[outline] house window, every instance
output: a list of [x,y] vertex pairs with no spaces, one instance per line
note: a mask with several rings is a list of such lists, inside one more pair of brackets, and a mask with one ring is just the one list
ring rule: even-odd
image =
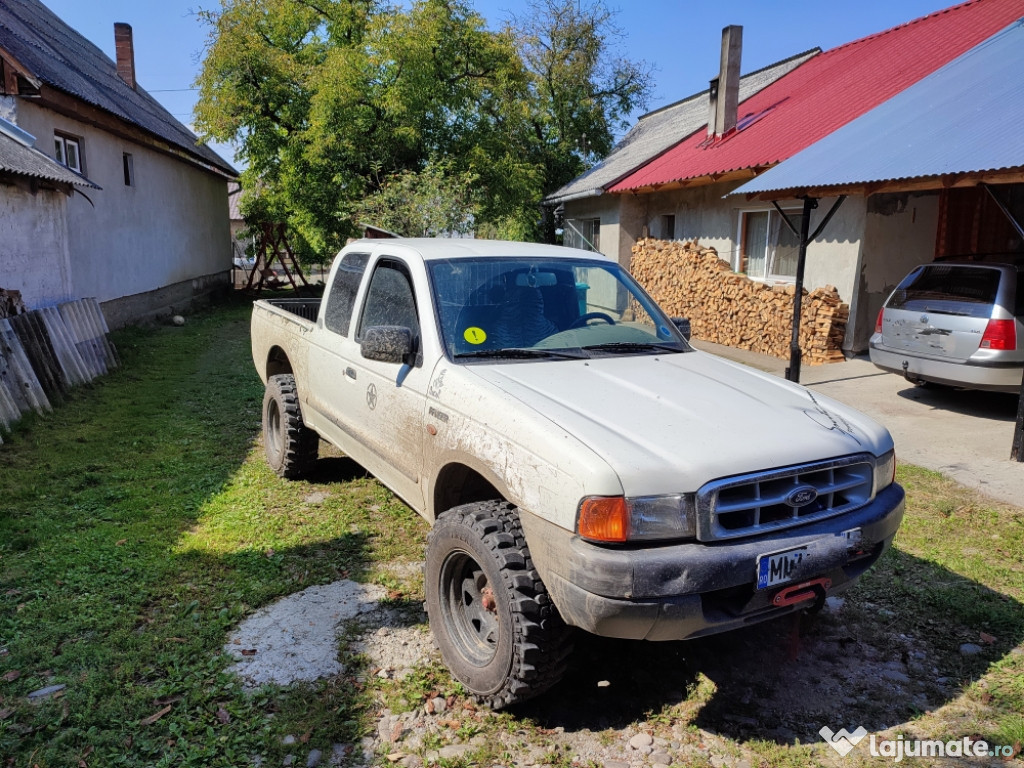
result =
[[132,154],[128,153],[123,153],[123,166],[124,184],[127,186],[134,186],[135,182],[133,160]]
[[676,237],[676,218],[674,214],[662,215],[662,239],[667,240],[674,240]]
[[[741,212],[741,246],[736,269],[754,279],[788,281],[795,279],[799,248],[799,238],[785,223],[776,210]],[[786,214],[790,222],[799,230],[801,226],[802,214],[801,210],[787,210]]]
[[81,144],[79,139],[60,134],[55,134],[54,138],[55,154],[55,158],[58,162],[79,173],[84,173],[83,168],[84,164],[81,149]]
[[564,245],[571,247],[598,252],[600,251],[600,218],[567,220],[564,235]]

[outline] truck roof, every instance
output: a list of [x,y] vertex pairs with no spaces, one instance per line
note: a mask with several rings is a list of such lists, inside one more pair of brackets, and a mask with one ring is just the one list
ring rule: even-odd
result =
[[455,258],[502,257],[516,256],[614,261],[610,256],[597,252],[546,244],[464,238],[390,238],[386,239],[365,239],[354,241],[346,246],[346,250],[352,250],[353,247],[394,249],[399,247],[415,252],[425,261],[443,260]]

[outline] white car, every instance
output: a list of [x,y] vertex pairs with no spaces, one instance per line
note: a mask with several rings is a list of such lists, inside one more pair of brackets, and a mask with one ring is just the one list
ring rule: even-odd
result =
[[980,262],[943,261],[919,266],[901,281],[880,310],[869,350],[870,360],[881,369],[901,375],[913,383],[931,383],[964,388],[1018,393],[1024,372],[1024,271],[1012,263],[1001,263],[1000,256]]
[[894,481],[895,457],[890,433],[860,413],[789,382],[698,352],[624,269],[598,253],[507,241],[397,240],[358,241],[344,248],[334,263],[323,301],[258,301],[252,316],[253,361],[265,383],[264,438],[269,464],[284,477],[300,476],[315,461],[320,437],[332,442],[372,472],[432,524],[426,553],[425,592],[431,626],[450,671],[481,701],[497,708],[535,695],[553,685],[564,671],[574,627],[608,637],[672,641],[740,628],[796,610],[820,607],[826,596],[850,586],[889,546],[903,515],[904,492]]

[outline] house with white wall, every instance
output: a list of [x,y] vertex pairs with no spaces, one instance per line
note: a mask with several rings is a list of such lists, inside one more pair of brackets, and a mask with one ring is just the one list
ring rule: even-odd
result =
[[9,236],[0,240],[0,288],[19,290],[30,309],[80,297],[97,297],[111,327],[180,309],[228,286],[232,267],[227,185],[237,172],[176,119],[135,81],[133,32],[128,24],[115,24],[116,62],[36,0],[5,0],[0,6],[0,117],[28,136],[35,147],[87,183],[39,194],[0,184],[0,204]]
[[[630,250],[637,238],[650,237],[696,241],[715,250],[738,272],[767,283],[792,283],[795,277],[799,241],[781,219],[779,208],[799,227],[804,201],[797,196],[773,201],[757,195],[731,195],[735,189],[880,105],[1015,22],[1023,14],[1019,0],[972,0],[813,56],[748,97],[737,91],[740,54],[725,35],[719,81],[705,97],[705,120],[664,151],[602,189],[602,196],[564,201],[565,219],[599,219],[602,249],[628,265]],[[892,192],[866,185],[845,200],[821,234],[807,246],[805,284],[808,290],[832,284],[852,310],[843,347],[849,354],[864,351],[874,324],[874,315],[887,294],[912,266],[948,253],[950,232],[977,227],[978,218],[964,218],[971,204],[938,189]],[[809,223],[812,233],[838,198],[821,197]],[[604,249],[606,223],[616,242]],[[894,132],[887,140],[898,143],[902,137]]]

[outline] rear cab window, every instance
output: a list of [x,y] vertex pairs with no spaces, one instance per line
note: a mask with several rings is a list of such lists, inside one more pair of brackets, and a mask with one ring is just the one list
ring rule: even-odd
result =
[[369,257],[368,253],[350,253],[345,255],[338,265],[325,306],[324,323],[327,329],[346,337],[349,333],[355,300]]

